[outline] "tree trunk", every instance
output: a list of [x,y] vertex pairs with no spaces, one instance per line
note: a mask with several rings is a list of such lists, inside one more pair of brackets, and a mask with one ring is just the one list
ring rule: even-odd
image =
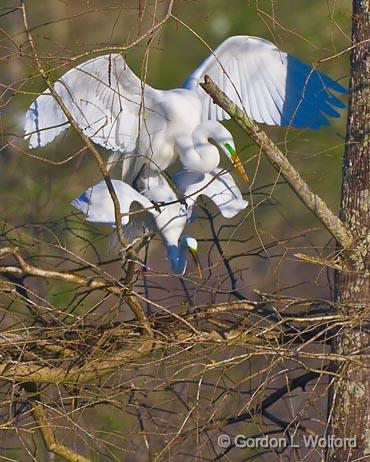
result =
[[355,249],[345,256],[346,265],[350,272],[339,272],[336,277],[336,299],[339,310],[358,322],[355,327],[347,327],[339,332],[333,343],[333,352],[348,357],[348,361],[337,368],[342,379],[334,379],[331,388],[329,404],[329,433],[340,438],[355,438],[357,447],[337,448],[330,448],[327,453],[327,460],[336,462],[360,460],[370,460],[370,359],[351,360],[353,354],[370,355],[370,330],[362,328],[369,316],[367,312],[370,306],[370,279],[369,275],[370,253],[370,162],[369,139],[370,99],[370,0],[353,0],[353,11],[352,40],[354,47],[351,53],[351,77],[349,95],[349,107],[346,143],[344,159],[342,193],[340,216],[344,223],[352,232],[356,240]]

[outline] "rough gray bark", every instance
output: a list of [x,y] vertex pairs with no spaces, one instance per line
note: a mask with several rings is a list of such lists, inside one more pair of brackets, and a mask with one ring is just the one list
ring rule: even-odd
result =
[[[356,242],[355,249],[343,256],[346,260],[346,266],[352,271],[338,273],[336,279],[336,299],[342,314],[348,314],[355,320],[363,319],[359,326],[364,326],[364,321],[369,320],[370,282],[369,272],[370,256],[370,169],[369,130],[370,108],[370,0],[353,0],[353,15],[352,38],[354,47],[351,53],[351,75],[346,144],[344,159],[341,210],[340,217],[344,224],[351,230]],[[329,433],[341,438],[356,437],[356,448],[338,449],[330,449],[327,454],[327,460],[338,462],[360,460],[370,460],[370,358],[361,362],[351,361],[351,355],[359,353],[366,357],[370,351],[370,331],[363,328],[354,330],[347,326],[339,331],[334,341],[332,352],[348,356],[348,361],[337,368],[342,378],[332,383],[329,407]]]

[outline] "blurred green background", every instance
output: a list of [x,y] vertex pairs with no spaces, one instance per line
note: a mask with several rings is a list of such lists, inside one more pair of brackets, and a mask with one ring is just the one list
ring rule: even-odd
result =
[[[86,152],[61,165],[57,164],[73,155],[82,147],[76,136],[69,131],[43,149],[29,151],[23,139],[23,119],[29,103],[46,88],[41,78],[37,76],[24,32],[18,0],[2,0],[0,7],[0,68],[1,98],[0,206],[2,227],[1,245],[23,243],[36,264],[60,268],[56,255],[65,249],[93,263],[116,256],[109,243],[110,228],[82,224],[82,216],[74,216],[74,231],[63,219],[74,213],[70,201],[100,179],[100,173],[92,157]],[[351,3],[343,0],[250,1],[242,0],[177,0],[172,17],[150,41],[147,80],[155,88],[172,88],[180,86],[190,72],[209,52],[202,39],[213,48],[230,35],[254,35],[271,40],[284,50],[309,63],[320,63],[318,67],[343,85],[348,83],[349,66],[348,53],[344,52],[350,45]],[[252,206],[230,223],[217,218],[214,224],[217,232],[225,225],[234,225],[221,229],[222,245],[238,280],[237,287],[246,297],[255,298],[254,289],[310,297],[330,297],[330,279],[322,268],[299,262],[294,256],[295,252],[317,255],[329,255],[335,247],[329,235],[315,218],[300,202],[249,140],[233,122],[227,122],[250,177],[254,178],[252,191],[238,183]],[[43,62],[55,80],[70,68],[89,58],[89,53],[105,47],[126,45],[131,43],[165,15],[169,1],[141,1],[146,10],[139,14],[137,1],[33,0],[27,2],[30,29]],[[264,127],[301,173],[313,190],[323,198],[334,211],[338,211],[346,117],[344,110],[341,118],[319,131],[312,131]],[[199,219],[186,230],[199,240],[203,266],[214,265],[211,271],[205,271],[206,289],[202,290],[198,279],[190,289],[194,301],[199,302],[227,298],[222,292],[231,289],[221,258],[212,245],[212,233],[207,221]],[[183,300],[183,291],[176,297],[167,297],[171,290],[180,289],[178,279],[168,275],[169,270],[160,242],[155,242],[151,247],[149,262],[153,270],[165,272],[164,277],[155,276],[151,297],[173,307]],[[35,282],[33,287],[54,308],[71,312],[70,295],[65,285]],[[138,75],[142,75],[142,63],[149,42],[146,38],[125,53],[128,64]],[[106,430],[124,431],[127,424],[101,410],[100,422]],[[75,315],[93,306],[94,296],[72,310]],[[121,266],[117,264],[105,267],[113,275],[120,276]],[[87,244],[84,238],[94,242],[95,250]],[[221,293],[209,292],[208,287],[220,289]],[[6,454],[17,459],[18,451]],[[215,208],[207,202],[209,210],[214,214]],[[105,160],[109,156],[102,151]]]
[[[240,34],[255,35],[271,40],[284,50],[310,63],[322,61],[318,68],[347,86],[349,68],[347,48],[350,44],[350,1],[309,1],[204,1],[176,1],[172,18],[151,38],[146,81],[156,88],[172,88],[180,86],[190,72],[209,53],[202,39],[213,48],[228,36]],[[12,225],[57,221],[72,213],[71,200],[100,179],[100,173],[92,158],[85,153],[62,165],[55,165],[46,161],[58,162],[74,154],[81,146],[75,134],[67,133],[45,148],[29,152],[22,138],[23,117],[29,104],[45,87],[42,78],[36,77],[19,10],[8,12],[19,5],[16,1],[4,0],[1,6],[1,26],[4,31],[1,42],[1,78],[3,87],[1,117],[2,140],[0,185],[2,220]],[[250,238],[247,248],[266,246],[274,240],[280,241],[275,252],[263,251],[264,257],[237,263],[236,267],[244,269],[250,284],[244,286],[250,296],[250,289],[272,290],[298,284],[297,276],[309,284],[314,291],[322,270],[304,265],[304,279],[300,262],[288,258],[289,254],[303,248],[309,253],[322,253],[329,237],[315,217],[307,211],[286,185],[274,184],[282,181],[243,133],[232,122],[228,123],[250,176],[254,178],[252,193],[240,184],[253,206],[243,218],[239,216],[235,223],[241,223],[237,230],[239,238]],[[168,2],[140,2],[146,8],[139,14],[137,1],[42,1],[28,1],[29,23],[39,53],[54,79],[87,57],[88,53],[104,47],[126,45],[131,43],[165,15]],[[344,112],[341,118],[332,120],[332,125],[319,131],[291,130],[266,127],[268,132],[302,174],[312,188],[336,211],[339,205],[341,169],[346,117]],[[128,63],[137,74],[142,75],[144,54],[149,47],[147,37],[124,54]],[[211,239],[196,223],[188,230],[197,238]],[[62,233],[60,237],[71,250],[77,250],[75,241]],[[226,253],[235,255],[247,246],[228,245]],[[298,235],[302,236],[291,245],[281,242]],[[326,280],[319,293],[328,295]],[[287,263],[282,269],[280,259],[287,256]],[[159,255],[163,258],[162,248],[154,246]],[[279,255],[279,259],[269,259],[274,254]],[[164,262],[159,269],[168,270]],[[209,248],[204,242],[204,253]],[[14,45],[21,45],[20,52]],[[76,60],[81,53],[86,55]]]

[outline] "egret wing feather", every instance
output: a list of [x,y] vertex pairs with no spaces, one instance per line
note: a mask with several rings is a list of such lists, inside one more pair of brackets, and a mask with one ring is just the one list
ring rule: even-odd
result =
[[204,195],[210,198],[219,209],[222,215],[226,218],[232,218],[242,210],[247,207],[248,202],[243,199],[242,195],[231,174],[219,168],[218,168],[209,173],[203,174],[182,170],[174,175],[174,180],[180,192],[185,196],[186,200],[189,204],[188,211],[188,220],[190,220],[192,215],[192,208],[199,196]]
[[[54,85],[54,89],[61,98],[80,128],[96,143],[110,150],[124,152],[129,152],[135,149],[139,131],[139,118],[143,101],[150,101],[155,90],[146,85],[143,90],[142,82],[129,68],[121,55],[113,54],[98,57],[85,62],[63,75]],[[68,121],[58,103],[51,94],[49,90],[45,90],[31,105],[26,114],[25,125],[25,137],[28,141],[31,148],[45,146],[69,126]]]
[[[89,188],[77,198],[70,203],[83,213],[87,221],[115,226],[115,216],[114,205],[105,181],[102,181]],[[129,221],[129,214],[132,203],[137,202],[145,209],[149,209],[153,206],[149,200],[126,183],[119,180],[111,180],[119,202],[122,215],[122,225],[126,225]]]
[[[203,112],[203,118],[208,114],[208,118],[222,120],[228,118],[225,112],[212,110],[213,103],[210,98],[199,85],[203,80],[206,73],[238,106],[243,106],[248,115],[257,122],[273,125],[314,128],[329,124],[326,116],[337,117],[337,113],[332,107],[342,108],[346,106],[331,92],[347,93],[345,88],[321,72],[280,50],[272,43],[264,39],[246,36],[235,36],[227,39],[204,61],[193,72],[184,83],[184,88],[196,91],[203,104],[206,108]],[[227,77],[222,80],[221,75]],[[227,79],[232,84],[226,83]]]

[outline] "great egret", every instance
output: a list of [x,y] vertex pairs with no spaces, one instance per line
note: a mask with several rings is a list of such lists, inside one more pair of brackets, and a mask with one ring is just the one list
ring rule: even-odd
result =
[[[195,261],[199,270],[199,263],[196,258],[197,246],[196,240],[188,236],[181,237],[187,223],[191,221],[196,200],[201,195],[206,195],[213,201],[225,218],[232,218],[247,206],[248,202],[243,199],[239,189],[229,173],[218,168],[209,173],[198,174],[184,170],[179,171],[174,177],[177,188],[181,192],[186,203],[179,200],[163,175],[158,173],[146,179],[139,185],[140,193],[127,184],[119,180],[111,180],[121,206],[122,224],[126,225],[130,219],[129,212],[132,202],[138,202],[146,210],[152,214],[155,225],[166,247],[167,255],[175,274],[184,274],[186,267],[186,250],[189,250]],[[78,198],[72,201],[72,205],[84,213],[88,221],[115,225],[115,219],[113,203],[105,182],[101,181],[94,186],[89,188]]]
[[[339,117],[333,107],[342,108],[346,106],[330,92],[346,93],[346,89],[327,76],[280,50],[272,43],[264,39],[247,36],[235,36],[227,39],[197,67],[184,84],[183,88],[170,90],[157,90],[142,82],[130,69],[121,55],[113,54],[98,57],[81,64],[64,74],[54,85],[55,90],[62,99],[79,126],[95,142],[113,151],[110,161],[118,160],[123,152],[123,178],[130,182],[139,172],[143,164],[152,164],[163,171],[171,164],[177,153],[188,170],[203,173],[214,169],[219,159],[209,140],[214,140],[244,175],[237,157],[232,136],[218,121],[230,118],[221,108],[213,104],[209,96],[198,85],[207,73],[223,91],[235,102],[243,107],[249,116],[256,121],[274,125],[316,129],[323,125],[328,125],[327,116]],[[69,126],[68,120],[47,89],[31,105],[26,114],[25,135],[31,148],[45,146]]]

